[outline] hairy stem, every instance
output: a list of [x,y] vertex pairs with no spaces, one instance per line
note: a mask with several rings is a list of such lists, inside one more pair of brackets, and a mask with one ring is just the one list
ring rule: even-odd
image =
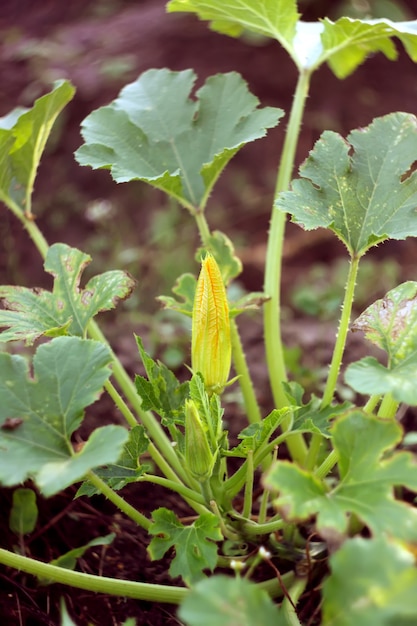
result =
[[[270,299],[264,304],[264,328],[266,356],[271,387],[276,407],[281,408],[285,407],[288,403],[283,384],[287,378],[280,324],[280,291],[284,236],[286,217],[285,213],[277,210],[274,206],[272,213],[267,250],[264,286],[264,290]],[[279,193],[288,189],[293,170],[297,145],[301,127],[301,123],[309,88],[310,76],[309,71],[300,71],[291,111],[282,153],[275,189],[275,197]],[[291,439],[287,443],[290,454],[293,459],[303,464],[306,456],[306,448],[304,438],[300,435]],[[283,429],[288,431],[291,421],[290,417],[283,422]]]

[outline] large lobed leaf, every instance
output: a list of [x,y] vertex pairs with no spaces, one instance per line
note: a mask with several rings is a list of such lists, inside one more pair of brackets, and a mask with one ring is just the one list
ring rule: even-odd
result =
[[278,195],[277,208],[291,214],[293,221],[299,223],[307,230],[323,227],[329,228],[344,242],[352,256],[361,256],[373,245],[388,238],[399,239],[417,235],[417,172],[410,173],[417,151],[417,124],[415,115],[403,113],[394,113],[374,120],[367,128],[352,131],[345,140],[335,132],[325,131],[315,145],[308,158],[300,168],[300,178],[292,181],[292,190]]
[[371,53],[382,52],[390,60],[397,58],[397,50],[391,38],[398,38],[413,61],[417,61],[417,26],[415,21],[395,23],[387,19],[369,20],[362,20],[343,17],[334,22],[326,18],[318,22],[304,22],[299,19],[296,0],[171,0],[167,6],[167,11],[194,12],[201,19],[210,21],[212,29],[231,36],[240,36],[245,30],[275,39],[285,48],[299,69],[313,71],[326,62],[337,77],[344,78],[353,72]]
[[337,420],[332,429],[334,448],[338,454],[340,482],[331,488],[311,472],[303,470],[293,464],[284,461],[275,463],[265,478],[267,488],[280,493],[275,504],[289,520],[304,520],[316,514],[318,532],[330,531],[342,534],[347,532],[349,516],[353,513],[376,535],[385,534],[411,541],[417,541],[417,511],[403,502],[396,500],[393,493],[394,486],[404,486],[417,492],[417,464],[410,453],[399,452],[385,458],[385,453],[395,447],[401,439],[401,427],[391,420],[384,421],[355,410]]
[[323,585],[323,626],[412,626],[417,621],[417,573],[413,553],[384,536],[369,540],[359,537],[346,541],[343,545],[330,559],[331,574]]
[[30,201],[37,169],[48,138],[54,122],[61,111],[73,97],[75,90],[69,81],[58,81],[51,92],[36,100],[31,109],[17,108],[6,116],[0,119],[0,200],[13,209],[30,214]]
[[17,286],[0,286],[0,296],[3,300],[4,309],[0,311],[0,327],[8,327],[8,329],[0,333],[0,341],[25,340],[28,345],[43,335],[54,336],[66,334],[80,336],[85,336],[88,323],[98,312],[114,308],[119,300],[128,298],[136,282],[125,271],[109,271],[92,278],[82,290],[80,286],[81,275],[91,260],[90,256],[59,242],[48,249],[44,269],[54,277],[53,290],[33,289]]
[[388,366],[381,365],[374,357],[367,357],[348,366],[345,376],[346,382],[358,392],[366,394],[383,394],[390,392],[396,400],[411,405],[417,405],[417,321],[417,282],[408,281],[389,291],[384,298],[377,301],[367,308],[353,324],[351,329],[364,331],[366,338],[386,352],[388,356]]
[[85,142],[76,153],[76,158],[81,165],[110,169],[114,180],[121,182],[139,179],[161,189],[192,210],[196,207],[203,207],[214,184],[226,164],[243,145],[265,135],[267,128],[275,127],[283,113],[280,109],[268,107],[258,110],[259,100],[248,91],[246,82],[235,72],[210,77],[197,92],[195,101],[190,96],[196,77],[192,70],[174,72],[167,69],[153,69],[144,73],[134,82],[124,88],[114,102],[91,113],[83,122],[82,133]]
[[99,342],[73,337],[59,337],[39,347],[33,359],[33,379],[29,374],[28,364],[23,357],[0,353],[0,423],[0,483],[6,486],[17,485],[32,477],[44,494],[49,496],[78,481],[92,468],[116,461],[128,436],[126,429],[118,426],[108,426],[96,429],[79,453],[74,451],[70,437],[83,419],[84,409],[96,400],[110,374],[109,365],[112,357],[108,348]]

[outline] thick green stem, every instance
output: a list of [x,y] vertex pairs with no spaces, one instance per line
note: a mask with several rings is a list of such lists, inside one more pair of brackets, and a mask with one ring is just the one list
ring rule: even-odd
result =
[[[265,273],[264,290],[270,299],[264,304],[264,328],[266,357],[271,387],[276,407],[281,409],[288,404],[283,384],[287,378],[280,324],[280,291],[284,236],[286,217],[285,213],[278,210],[274,206],[272,213],[267,250]],[[282,153],[275,189],[275,197],[279,193],[288,189],[294,166],[295,157],[303,113],[309,89],[310,75],[309,71],[300,71],[291,111]],[[288,441],[287,445],[292,458],[303,465],[306,455],[306,448],[304,438],[300,435]],[[291,416],[283,422],[283,429],[288,431],[291,421]]]
[[399,402],[394,399],[391,394],[387,393],[384,397],[379,408],[378,413],[378,417],[389,418],[393,419],[396,415],[398,408]]
[[381,400],[381,395],[374,395],[369,398],[369,399],[363,408],[364,412],[371,414],[372,414],[378,405]]
[[91,470],[87,475],[88,481],[92,484],[120,510],[147,531],[150,529],[151,523],[146,517],[128,503]]
[[127,581],[83,573],[52,565],[10,552],[4,549],[0,549],[0,563],[33,575],[39,578],[71,586],[77,588],[95,592],[155,602],[178,604],[188,595],[188,589],[175,586],[166,586],[162,585]]

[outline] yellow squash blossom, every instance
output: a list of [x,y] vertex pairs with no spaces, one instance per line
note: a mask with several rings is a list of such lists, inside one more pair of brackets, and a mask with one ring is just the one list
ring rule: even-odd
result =
[[192,319],[192,370],[202,374],[207,392],[221,394],[228,380],[231,364],[231,346],[229,310],[225,288],[220,270],[215,259],[210,253],[203,260],[200,274],[197,283]]

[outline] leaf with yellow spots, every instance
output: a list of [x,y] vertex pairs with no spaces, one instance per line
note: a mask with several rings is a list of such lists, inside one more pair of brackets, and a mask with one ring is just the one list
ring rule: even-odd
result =
[[336,133],[328,130],[323,133],[300,170],[300,178],[292,182],[292,191],[279,194],[276,207],[291,214],[293,220],[308,230],[324,227],[333,231],[346,246],[351,256],[361,257],[369,248],[386,239],[402,239],[417,235],[417,175],[413,167],[417,150],[417,120],[414,115],[405,113],[394,113],[374,120],[368,127],[351,131],[346,140]]
[[352,330],[364,331],[366,338],[388,353],[388,367],[383,366],[374,357],[368,357],[357,362],[348,367],[345,378],[349,385],[359,392],[367,394],[384,394],[390,391],[394,398],[398,401],[413,405],[417,405],[417,282],[408,281],[389,291],[384,298],[375,302],[362,313],[352,326]]
[[64,244],[60,243],[51,246],[47,254],[44,266],[46,271],[54,276],[54,286],[52,291],[41,289],[33,289],[17,286],[0,286],[0,296],[3,300],[4,309],[0,311],[0,327],[8,327],[0,335],[0,341],[24,340],[28,345],[43,335],[52,337],[63,335],[85,336],[88,323],[98,312],[114,308],[119,301],[129,296],[135,284],[134,279],[124,271],[109,271],[94,277],[86,284],[85,288],[80,288],[80,280],[82,273],[91,260],[91,256]]
[[[82,422],[85,408],[97,400],[105,383],[111,372],[109,365],[112,359],[110,350],[101,343],[76,337],[58,337],[39,347],[33,359],[33,379],[30,375],[27,360],[20,355],[0,354],[0,448],[0,484],[7,486],[19,485],[29,478],[34,480],[45,496],[49,496],[82,479],[88,471],[96,467],[116,462],[128,437],[128,431],[123,427],[111,425],[96,429],[79,451],[74,451],[71,436]],[[13,429],[4,426],[13,418],[19,418],[19,424]]]

